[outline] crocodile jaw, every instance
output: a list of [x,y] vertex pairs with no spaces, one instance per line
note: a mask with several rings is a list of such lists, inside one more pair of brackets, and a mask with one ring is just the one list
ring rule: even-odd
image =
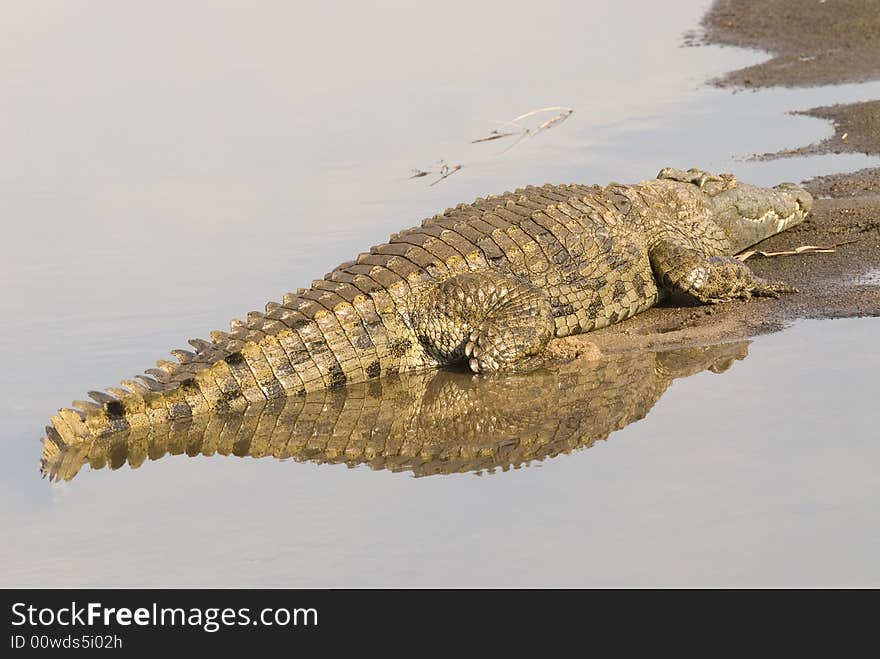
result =
[[802,188],[790,183],[784,183],[772,188],[763,188],[742,184],[720,194],[713,198],[714,219],[724,230],[730,240],[732,253],[737,253],[769,237],[787,229],[803,221],[812,208],[812,196]]

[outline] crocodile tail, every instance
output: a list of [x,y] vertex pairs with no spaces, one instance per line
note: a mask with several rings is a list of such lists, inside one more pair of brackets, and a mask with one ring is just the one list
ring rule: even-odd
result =
[[229,332],[211,332],[211,340],[193,339],[188,342],[193,350],[172,350],[173,360],[158,360],[157,367],[107,390],[89,392],[90,400],[76,401],[53,416],[44,441],[44,451],[67,448],[118,432],[150,427],[159,423],[182,421],[204,413],[242,410],[250,404],[331,388],[376,377],[400,360],[389,348],[386,329],[373,301],[365,297],[353,302],[341,302],[332,307],[317,303],[315,288],[285,295],[283,302],[268,302],[265,312],[250,312],[245,320],[232,320]]

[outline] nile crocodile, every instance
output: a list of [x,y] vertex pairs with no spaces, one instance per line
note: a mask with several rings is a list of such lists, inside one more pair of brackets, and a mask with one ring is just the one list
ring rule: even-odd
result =
[[732,175],[666,168],[656,178],[633,185],[582,186],[578,184],[533,186],[459,205],[401,232],[297,292],[231,323],[230,332],[213,332],[210,340],[190,339],[193,350],[172,350],[176,361],[160,360],[156,368],[108,390],[88,392],[93,401],[78,401],[52,418],[48,439],[68,444],[94,437],[219,410],[243,410],[247,405],[371,380],[380,376],[464,362],[476,373],[512,369],[538,359],[550,339],[594,330],[624,320],[654,305],[667,291],[688,294],[705,303],[755,296],[774,296],[793,290],[783,283],[761,280],[732,255],[803,220],[813,204],[810,195],[792,183],[765,188],[738,183]]
[[504,471],[591,446],[613,432],[645,417],[674,380],[707,370],[719,373],[747,355],[748,343],[739,342],[714,346],[686,348],[656,353],[647,351],[612,354],[588,361],[574,360],[500,378],[476,378],[457,371],[419,371],[249,405],[242,411],[205,415],[123,431],[68,445],[47,440],[43,446],[42,472],[52,480],[72,480],[82,467],[118,469],[127,463],[132,469],[169,455],[263,457],[327,464],[364,465],[376,470],[407,471],[418,477],[451,473]]

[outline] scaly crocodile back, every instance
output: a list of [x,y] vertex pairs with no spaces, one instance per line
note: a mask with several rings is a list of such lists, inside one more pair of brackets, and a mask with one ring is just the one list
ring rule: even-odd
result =
[[424,221],[420,226],[392,235],[389,241],[359,255],[355,261],[344,263],[309,288],[285,295],[281,302],[268,302],[264,312],[250,312],[245,320],[232,320],[229,332],[211,332],[211,340],[190,339],[193,350],[172,350],[175,361],[161,360],[144,374],[103,391],[89,391],[90,401],[76,401],[53,417],[47,433],[69,445],[90,438],[215,411],[240,410],[250,404],[360,382],[387,374],[433,366],[407,325],[405,303],[408,292],[426,283],[460,273],[487,270],[527,273],[539,279],[553,266],[554,256],[566,251],[559,236],[578,231],[577,216],[586,210],[565,205],[601,190],[579,185],[545,185],[478,199],[470,204],[461,204]]

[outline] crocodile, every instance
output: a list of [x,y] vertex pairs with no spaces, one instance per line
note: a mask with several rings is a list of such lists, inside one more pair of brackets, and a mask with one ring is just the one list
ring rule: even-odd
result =
[[690,295],[703,304],[755,296],[775,296],[795,290],[784,283],[762,280],[733,255],[802,221],[811,208],[812,196],[792,182],[766,189],[738,182],[733,175],[664,167],[656,178],[631,185],[590,186],[575,184],[532,186],[456,206],[401,232],[301,289],[231,323],[230,331],[211,332],[211,340],[191,339],[192,350],[172,350],[173,360],[159,360],[155,368],[58,411],[47,428],[47,438],[67,445],[118,432],[215,412],[244,410],[248,405],[364,382],[383,376],[462,363],[476,374],[525,368],[538,361],[550,339],[587,332],[619,322],[651,307],[669,292]]
[[127,464],[133,468],[174,455],[267,458],[412,473],[416,477],[461,473],[489,474],[518,468],[586,448],[646,416],[673,381],[707,370],[720,374],[748,355],[748,341],[656,352],[643,351],[583,357],[497,378],[474,377],[455,370],[417,371],[250,405],[242,411],[204,415],[120,432],[69,445],[48,441],[43,444],[42,471],[51,481],[71,481],[87,463],[91,469],[118,469]]

